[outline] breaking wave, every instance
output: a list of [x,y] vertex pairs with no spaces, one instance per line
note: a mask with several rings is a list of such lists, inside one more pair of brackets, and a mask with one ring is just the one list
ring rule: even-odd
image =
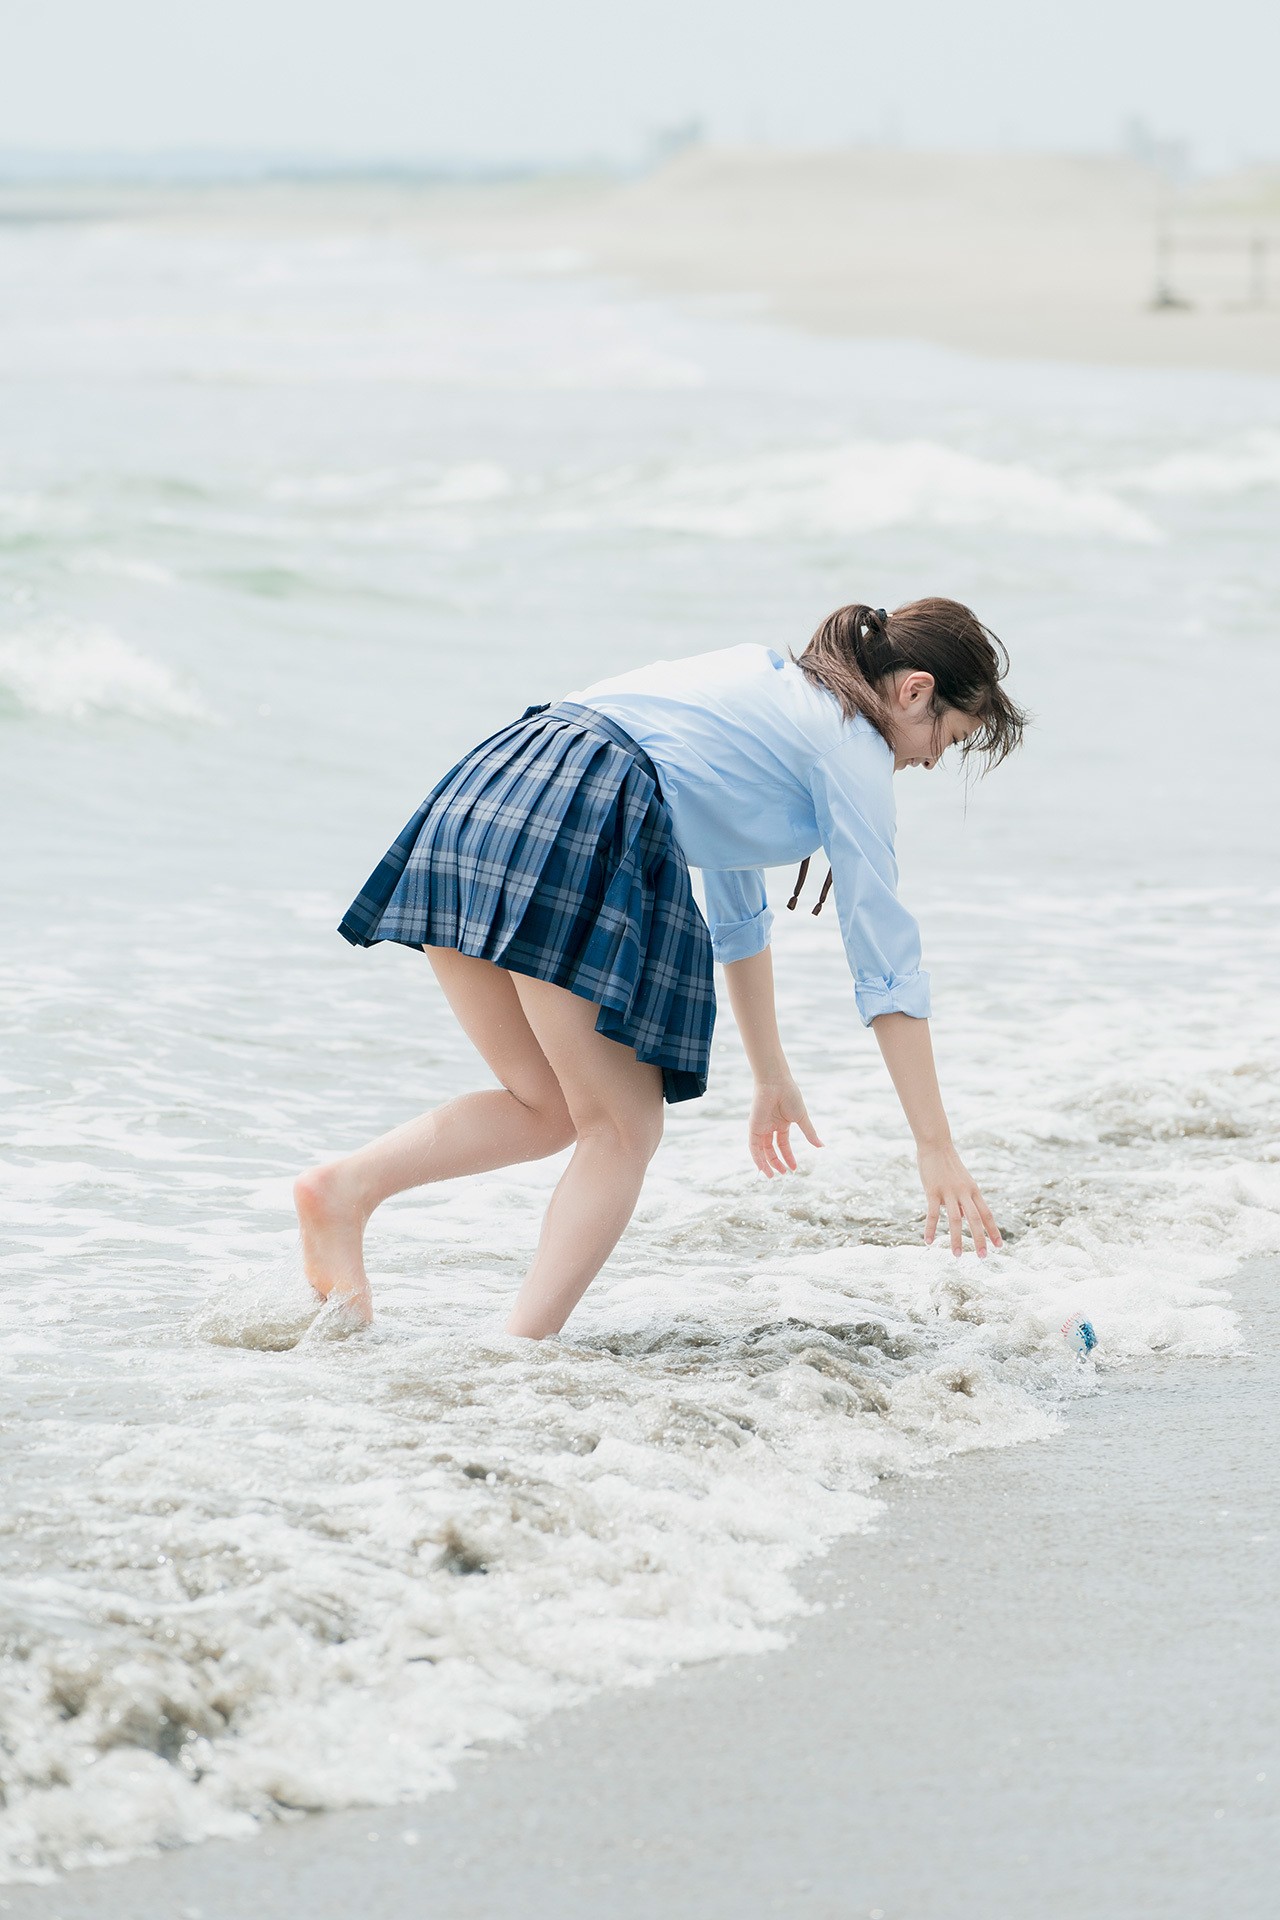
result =
[[[42,1571],[0,1585],[1,1874],[16,1880],[254,1827],[297,1811],[401,1801],[446,1785],[461,1753],[603,1687],[645,1683],[676,1664],[773,1647],[805,1604],[794,1575],[816,1552],[871,1523],[883,1482],[963,1452],[1044,1436],[1096,1373],[1062,1342],[1062,1321],[1085,1310],[1100,1332],[1102,1369],[1148,1354],[1229,1355],[1240,1337],[1221,1284],[1240,1255],[1280,1247],[1280,1171],[1248,1157],[1276,1118],[1268,1080],[1229,1085],[1102,1082],[1052,1111],[1054,1177],[1009,1191],[1010,1253],[985,1264],[923,1249],[902,1210],[907,1168],[876,1142],[875,1118],[779,1191],[742,1177],[659,1176],[611,1282],[591,1294],[563,1338],[537,1345],[489,1331],[495,1293],[510,1285],[496,1243],[533,1232],[534,1196],[503,1177],[402,1218],[400,1247],[373,1332],[352,1340],[309,1292],[292,1255],[211,1284],[179,1343],[158,1332],[146,1419],[48,1417],[32,1482],[11,1491],[9,1525],[40,1525]],[[1097,1164],[1097,1142],[1126,1142],[1140,1162]],[[50,1516],[39,1490],[50,1483],[82,1491]],[[1173,1140],[1189,1142],[1192,1160],[1167,1161]]]
[[845,535],[903,526],[976,527],[991,525],[1025,533],[1101,537],[1151,544],[1164,538],[1154,521],[1103,487],[1060,481],[1025,464],[992,462],[925,439],[899,442],[856,442],[837,447],[800,449],[679,467],[644,482],[629,477],[603,483],[593,496],[564,507],[555,517],[567,525],[605,519],[619,524],[727,538]]
[[106,713],[145,719],[207,720],[210,711],[197,693],[183,684],[162,664],[138,652],[107,627],[47,627],[0,635],[0,713],[5,705],[20,712],[79,720]]
[[1116,482],[1129,489],[1154,495],[1183,496],[1229,496],[1280,487],[1280,433],[1260,431],[1207,447],[1182,450],[1142,467],[1129,470]]

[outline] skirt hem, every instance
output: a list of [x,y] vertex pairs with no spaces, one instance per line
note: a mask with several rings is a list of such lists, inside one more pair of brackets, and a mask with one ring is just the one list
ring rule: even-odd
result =
[[557,986],[600,1008],[596,1031],[630,1049],[641,1063],[655,1065],[662,1071],[666,1104],[675,1104],[704,1095],[707,1087],[707,1076],[667,1064],[660,1049],[643,1047],[627,1034],[610,1032],[609,1014],[626,1014],[626,1000],[621,996],[607,997],[603,992],[593,991],[564,971],[544,964],[540,965],[533,959],[506,951],[499,957],[473,950],[475,943],[439,940],[420,942],[391,933],[376,933],[370,938],[349,931],[345,921],[337,929],[351,944],[365,948],[384,943],[399,944],[424,953],[433,947],[486,961],[503,971],[520,974]]

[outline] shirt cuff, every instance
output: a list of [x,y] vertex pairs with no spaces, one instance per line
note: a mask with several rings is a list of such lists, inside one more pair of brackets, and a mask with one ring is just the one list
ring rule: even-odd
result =
[[901,1012],[916,1018],[928,1018],[930,1013],[930,996],[929,975],[925,970],[878,979],[868,976],[855,976],[855,997],[858,1014],[865,1027],[880,1015],[892,1012]]
[[766,906],[757,914],[739,922],[718,925],[711,929],[714,959],[722,964],[752,957],[767,948],[774,917],[772,910]]

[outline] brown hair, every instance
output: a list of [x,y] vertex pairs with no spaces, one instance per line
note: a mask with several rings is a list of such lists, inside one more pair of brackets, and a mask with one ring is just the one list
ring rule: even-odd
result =
[[1010,667],[1006,649],[966,605],[944,597],[926,597],[900,606],[891,613],[858,603],[838,608],[820,626],[796,662],[811,681],[835,695],[848,719],[861,714],[893,745],[893,712],[880,686],[896,672],[926,671],[936,682],[931,707],[939,721],[947,709],[955,709],[980,721],[961,747],[962,756],[979,755],[985,763],[984,771],[1000,763],[1020,744],[1027,717],[999,685]]

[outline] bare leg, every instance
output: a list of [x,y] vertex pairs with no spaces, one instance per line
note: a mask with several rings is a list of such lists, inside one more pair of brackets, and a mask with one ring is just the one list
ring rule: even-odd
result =
[[427,949],[429,959],[461,1025],[502,1085],[494,1089],[462,1096],[397,1128],[345,1158],[308,1170],[295,1183],[294,1196],[302,1233],[304,1267],[311,1284],[323,1298],[335,1297],[365,1322],[371,1317],[370,1291],[363,1261],[363,1231],[374,1209],[391,1194],[423,1184],[545,1157],[566,1147],[574,1137],[573,1125],[556,1077],[530,1027],[509,974],[487,962],[444,949]]
[[661,1069],[637,1061],[634,1051],[595,1032],[598,1007],[558,987],[522,976],[511,976],[530,1027],[559,1082],[577,1138],[573,1155],[549,1203],[534,1261],[524,1281],[507,1324],[507,1331],[537,1339],[558,1331],[617,1242],[634,1211],[648,1164],[660,1141],[664,1122]]

